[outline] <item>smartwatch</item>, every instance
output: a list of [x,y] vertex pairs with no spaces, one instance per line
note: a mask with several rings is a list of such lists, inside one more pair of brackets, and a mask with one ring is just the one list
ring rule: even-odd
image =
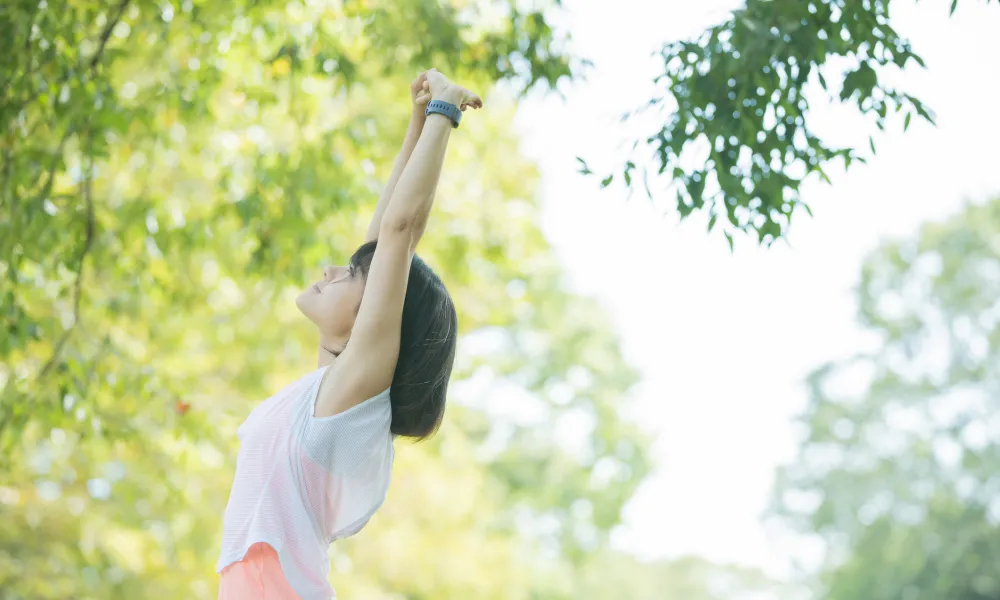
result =
[[431,100],[427,105],[425,111],[425,116],[434,113],[442,114],[452,120],[454,129],[458,127],[462,117],[462,113],[460,109],[453,104],[439,100]]

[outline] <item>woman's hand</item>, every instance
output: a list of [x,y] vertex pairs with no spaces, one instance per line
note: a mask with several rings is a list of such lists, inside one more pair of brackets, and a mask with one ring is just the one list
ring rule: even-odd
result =
[[411,98],[414,114],[423,115],[426,104],[430,101],[431,96],[426,76],[426,71],[419,75],[410,85]]
[[483,104],[482,99],[476,94],[467,89],[452,82],[435,69],[431,69],[422,74],[424,81],[421,86],[429,93],[429,99],[440,100],[458,106],[463,112],[469,107],[477,109],[482,108]]

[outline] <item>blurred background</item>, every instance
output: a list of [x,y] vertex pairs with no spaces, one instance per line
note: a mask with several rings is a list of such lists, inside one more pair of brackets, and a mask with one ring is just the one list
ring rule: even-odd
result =
[[409,81],[431,65],[484,94],[486,109],[468,114],[453,139],[422,255],[443,277],[458,306],[462,335],[447,417],[439,436],[420,445],[400,442],[388,502],[362,533],[331,548],[331,580],[342,599],[737,599],[996,600],[1000,598],[1000,140],[1000,4],[986,0],[616,0],[297,0],[287,1],[7,0],[0,9],[0,519],[0,599],[215,598],[221,521],[235,465],[236,428],[258,401],[315,366],[315,338],[292,300],[324,263],[343,263],[358,244],[407,126]]

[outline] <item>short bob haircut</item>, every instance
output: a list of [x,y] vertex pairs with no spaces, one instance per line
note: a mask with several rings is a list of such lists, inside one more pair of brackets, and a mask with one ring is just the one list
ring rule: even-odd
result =
[[[390,390],[392,415],[391,432],[397,435],[421,439],[428,438],[436,432],[443,418],[447,389],[455,358],[457,339],[457,314],[452,300],[442,281],[422,259],[415,255],[411,262],[402,315],[399,355]],[[350,259],[350,268],[366,280],[377,244],[376,240],[361,245]]]

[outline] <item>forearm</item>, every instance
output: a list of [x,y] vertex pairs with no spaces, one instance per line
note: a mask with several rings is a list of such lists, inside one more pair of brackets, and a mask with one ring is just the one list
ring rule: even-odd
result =
[[380,231],[405,232],[410,236],[411,249],[414,248],[423,230],[430,212],[442,168],[447,146],[453,127],[451,120],[441,114],[433,114],[428,117],[414,149],[403,169],[383,215]]
[[415,148],[425,121],[425,117],[421,109],[417,108],[412,115],[402,146],[395,160],[392,170],[385,186],[379,198],[366,235],[366,241],[371,241],[377,239],[382,219],[397,184],[409,159]]

